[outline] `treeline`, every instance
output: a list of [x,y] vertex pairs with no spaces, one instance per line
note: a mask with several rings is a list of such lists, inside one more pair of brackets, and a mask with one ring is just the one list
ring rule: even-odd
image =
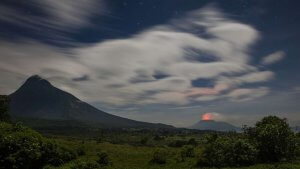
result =
[[219,136],[221,135],[209,135],[207,139],[205,144],[203,153],[198,161],[198,166],[223,167],[229,167],[247,166],[259,163],[289,162],[295,160],[299,156],[300,150],[299,143],[299,138],[290,128],[286,120],[287,119],[281,119],[275,116],[269,116],[264,118],[260,121],[256,123],[255,127],[244,127],[244,132],[241,134],[230,134]]

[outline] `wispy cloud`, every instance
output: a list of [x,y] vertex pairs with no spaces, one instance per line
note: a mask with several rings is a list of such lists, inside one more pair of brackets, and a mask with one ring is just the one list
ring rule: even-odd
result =
[[285,53],[282,51],[279,51],[275,52],[269,55],[264,57],[261,63],[265,65],[267,65],[275,63],[279,61],[285,57]]
[[[52,39],[52,41],[62,42],[67,43],[67,42],[71,43],[71,39],[65,36],[65,33],[68,33],[80,30],[82,28],[91,25],[91,21],[92,17],[97,16],[104,14],[105,9],[105,5],[103,0],[65,0],[61,1],[45,0],[31,0],[23,1],[13,0],[9,3],[0,2],[0,21],[12,24],[21,28],[25,28],[40,36],[44,36],[48,39]],[[24,5],[25,9],[19,7]]]

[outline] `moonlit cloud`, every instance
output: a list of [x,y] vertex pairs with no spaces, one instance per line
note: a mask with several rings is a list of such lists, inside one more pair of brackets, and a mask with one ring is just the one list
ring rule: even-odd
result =
[[[258,31],[250,25],[244,24],[229,18],[217,8],[210,6],[191,12],[181,18],[176,18],[165,24],[151,27],[128,38],[108,40],[90,45],[66,49],[62,49],[30,40],[25,40],[19,43],[1,42],[1,55],[0,59],[1,77],[11,76],[15,78],[10,78],[1,91],[10,91],[29,75],[40,74],[48,79],[60,88],[72,93],[85,101],[99,103],[112,106],[160,104],[188,105],[194,103],[225,99],[232,101],[246,101],[267,95],[270,91],[268,87],[264,86],[249,88],[241,87],[241,85],[268,81],[274,78],[274,72],[268,70],[262,71],[257,67],[250,64],[252,45],[261,37]],[[66,1],[61,6],[54,2],[44,1],[35,4],[45,3],[47,11],[53,19],[47,22],[55,28],[89,24],[83,18],[90,17],[89,9],[94,7],[92,1],[81,7],[70,1]],[[208,79],[213,82],[212,87],[196,87],[191,82],[200,78]],[[194,31],[198,29],[205,30],[199,34]],[[202,60],[210,57],[215,58],[209,61]],[[60,21],[66,21],[63,26]]]
[[231,100],[239,102],[242,101],[246,101],[250,100],[264,96],[269,93],[269,89],[265,87],[259,87],[261,88],[248,89],[242,88],[236,89],[232,91],[227,95]]
[[[0,21],[11,24],[22,29],[27,29],[27,31],[31,31],[35,34],[39,36],[45,37],[47,40],[64,44],[72,43],[72,39],[66,36],[64,34],[77,31],[92,24],[91,21],[92,17],[97,16],[103,15],[105,12],[105,4],[103,0],[65,0],[61,1],[47,0],[32,0],[22,1],[12,0],[11,3],[5,3],[1,4],[0,9]],[[25,6],[26,10],[18,8],[18,6]]]
[[279,61],[285,57],[285,53],[282,51],[278,51],[276,52],[271,54],[263,58],[262,63],[262,64],[267,65],[275,63]]

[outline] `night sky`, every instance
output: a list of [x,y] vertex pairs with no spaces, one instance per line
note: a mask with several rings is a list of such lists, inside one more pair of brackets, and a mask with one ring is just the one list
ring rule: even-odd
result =
[[266,115],[275,115],[288,118],[292,125],[300,125],[300,56],[300,2],[293,0],[223,0],[216,1],[202,0],[66,0],[62,1],[46,0],[1,0],[0,5],[0,94],[9,94],[16,90],[29,76],[37,74],[47,79],[56,86],[95,106],[100,109],[116,115],[142,121],[166,123],[182,127],[189,126],[200,120],[203,114],[211,112],[215,120],[227,121],[236,125],[246,124],[251,125],[257,120]]

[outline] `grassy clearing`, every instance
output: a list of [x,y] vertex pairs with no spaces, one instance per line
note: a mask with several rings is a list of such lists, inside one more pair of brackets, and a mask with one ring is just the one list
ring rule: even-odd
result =
[[[92,140],[88,141],[74,140],[68,140],[60,138],[55,140],[61,143],[66,144],[76,149],[82,147],[86,153],[86,154],[78,158],[86,161],[97,161],[97,152],[105,152],[109,155],[112,165],[107,166],[103,168],[110,169],[179,169],[202,168],[200,167],[196,167],[197,158],[200,154],[202,149],[200,145],[195,147],[195,157],[191,158],[186,158],[183,162],[180,156],[180,152],[182,148],[174,148],[166,146],[153,147],[151,146],[136,146],[125,144],[112,144],[107,142],[103,143],[98,143]],[[300,169],[300,162],[295,162],[286,164],[285,163],[273,164],[260,164],[248,167],[241,167],[238,169]],[[154,164],[150,163],[153,153],[158,149],[162,149],[166,150],[167,154],[167,160],[165,164]],[[72,166],[75,161],[72,161],[60,167],[50,167],[53,169],[68,169]],[[235,169],[233,168],[225,168],[228,169]]]

